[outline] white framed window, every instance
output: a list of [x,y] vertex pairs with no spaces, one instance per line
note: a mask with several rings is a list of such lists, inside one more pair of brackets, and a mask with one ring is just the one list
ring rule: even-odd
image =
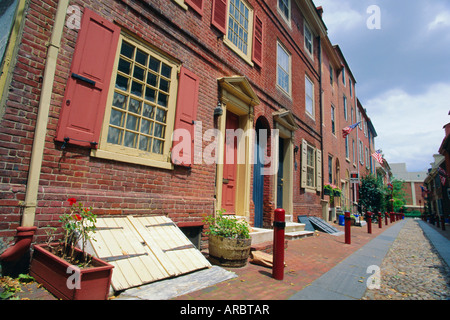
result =
[[230,0],[228,3],[228,17],[226,35],[223,41],[247,62],[253,66],[252,57],[252,42],[253,38],[252,34],[253,30],[253,8],[244,0]]
[[345,147],[346,159],[349,159],[350,155],[349,146],[349,138],[350,137],[346,136],[345,141]]
[[344,116],[345,120],[348,120],[348,113],[347,102],[347,98],[344,94],[343,98],[344,112]]
[[315,171],[316,173],[316,156],[315,149],[312,147],[308,145],[307,148],[307,164],[306,162],[307,170],[307,186],[310,187],[314,188],[316,186],[315,181],[316,183],[316,176]]
[[352,145],[353,159],[353,163],[355,166],[356,162],[356,153],[355,140],[352,140]]
[[361,165],[365,164],[364,163],[364,153],[363,144],[361,140],[359,142],[359,160]]
[[277,10],[285,21],[290,25],[291,17],[291,0],[278,0],[277,6]]
[[312,81],[306,76],[305,77],[305,107],[306,113],[314,119],[314,85]]
[[370,162],[369,154],[369,150],[366,146],[365,148],[365,160],[367,170],[369,167],[369,160]]
[[351,78],[350,80],[349,78],[349,83],[350,97],[353,97],[352,81]]
[[287,50],[278,42],[277,45],[277,86],[285,93],[290,96],[291,94],[291,56]]
[[331,129],[333,134],[335,134],[335,109],[333,105],[331,107]]
[[305,20],[304,25],[304,46],[306,50],[311,57],[313,57],[313,35],[311,30]]
[[172,147],[171,138],[174,124],[178,83],[177,77],[179,65],[158,52],[130,37],[121,35],[111,85],[109,102],[105,110],[105,119],[102,131],[102,140],[99,152],[105,151],[126,157],[133,157],[143,163],[148,160],[157,166],[163,163],[169,163],[170,148]]
[[346,84],[345,69],[345,68],[344,66],[342,69],[342,80],[345,88]]

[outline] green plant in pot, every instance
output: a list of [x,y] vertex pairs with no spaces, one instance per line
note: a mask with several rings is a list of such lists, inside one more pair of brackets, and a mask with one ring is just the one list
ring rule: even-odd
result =
[[208,243],[209,257],[212,263],[215,264],[227,267],[241,267],[246,265],[249,256],[251,244],[250,229],[248,224],[246,221],[237,219],[234,215],[224,215],[225,210],[217,210],[216,215],[212,215],[205,218],[204,222],[210,227],[206,233],[209,237]]

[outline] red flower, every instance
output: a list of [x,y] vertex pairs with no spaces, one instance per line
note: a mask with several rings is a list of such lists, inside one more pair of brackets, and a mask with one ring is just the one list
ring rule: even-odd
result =
[[74,198],[69,198],[68,200],[70,205],[72,205],[76,203],[76,199]]
[[77,221],[81,221],[82,220],[82,216],[78,214],[75,214],[74,216]]

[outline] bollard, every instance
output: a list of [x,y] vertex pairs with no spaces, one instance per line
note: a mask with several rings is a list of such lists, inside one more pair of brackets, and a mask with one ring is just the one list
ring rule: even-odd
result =
[[393,218],[394,220],[394,213],[392,212],[390,212],[390,221],[391,225],[394,221]]
[[441,218],[440,220],[439,215],[437,215],[436,223],[436,227],[439,228],[440,228],[440,222]]
[[382,228],[382,217],[381,212],[378,212],[378,224],[379,228]]
[[350,212],[346,212],[344,213],[345,225],[345,244],[351,244],[351,225],[351,221]]
[[371,234],[372,232],[372,214],[371,212],[367,212],[366,214],[367,220],[368,233]]
[[388,225],[388,214],[386,211],[384,216],[385,218],[385,225]]
[[445,225],[445,220],[444,216],[441,216],[441,220],[442,230],[445,231],[446,230]]
[[279,280],[283,280],[284,274],[284,249],[285,227],[285,210],[280,208],[275,210],[275,215],[273,224],[274,228],[273,254],[273,270],[272,275],[274,279]]

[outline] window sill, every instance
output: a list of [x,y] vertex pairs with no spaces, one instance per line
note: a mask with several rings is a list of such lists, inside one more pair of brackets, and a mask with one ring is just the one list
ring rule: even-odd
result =
[[110,160],[112,160],[129,163],[147,166],[151,167],[155,167],[164,169],[173,170],[174,168],[173,164],[169,162],[162,161],[134,156],[127,155],[103,150],[98,150],[92,149],[90,155],[93,157]]

